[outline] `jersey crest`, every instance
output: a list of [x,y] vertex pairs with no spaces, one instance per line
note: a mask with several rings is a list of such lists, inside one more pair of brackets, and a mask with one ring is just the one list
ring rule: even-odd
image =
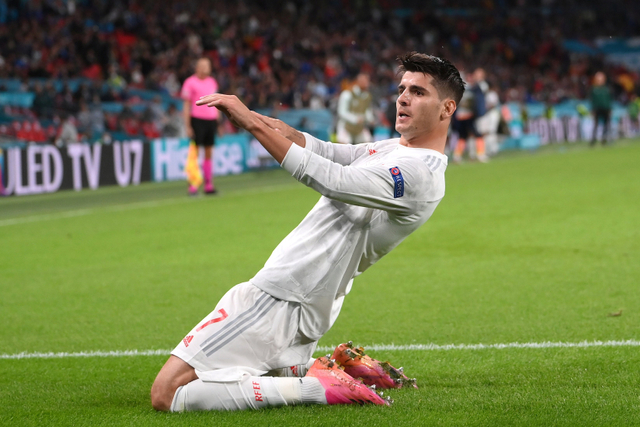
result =
[[400,170],[398,167],[393,167],[389,169],[391,174],[394,181],[394,198],[398,198],[404,196],[404,179]]

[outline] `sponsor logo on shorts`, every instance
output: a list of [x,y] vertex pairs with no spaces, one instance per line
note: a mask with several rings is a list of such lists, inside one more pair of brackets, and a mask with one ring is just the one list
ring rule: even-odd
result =
[[184,342],[185,347],[188,347],[193,338],[193,335],[189,335],[183,339],[183,344]]
[[398,198],[404,196],[404,179],[400,170],[398,167],[393,167],[389,169],[391,174],[394,181],[394,198]]

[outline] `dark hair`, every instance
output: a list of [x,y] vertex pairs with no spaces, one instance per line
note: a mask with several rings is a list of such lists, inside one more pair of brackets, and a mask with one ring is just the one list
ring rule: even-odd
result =
[[414,52],[410,52],[396,58],[400,64],[399,69],[399,73],[412,72],[420,72],[429,75],[434,79],[432,83],[441,99],[445,97],[450,97],[458,104],[462,97],[465,90],[465,84],[460,75],[459,71],[451,62],[446,59],[430,55]]

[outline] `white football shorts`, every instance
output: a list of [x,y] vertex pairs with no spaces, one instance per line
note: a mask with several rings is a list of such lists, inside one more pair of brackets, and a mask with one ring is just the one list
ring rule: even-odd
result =
[[198,371],[204,372],[237,367],[245,367],[265,373],[271,370],[307,363],[315,350],[318,341],[312,341],[299,333],[300,304],[277,299],[266,293],[249,282],[245,282],[230,289],[221,299],[213,311],[191,330],[171,354],[180,358]]

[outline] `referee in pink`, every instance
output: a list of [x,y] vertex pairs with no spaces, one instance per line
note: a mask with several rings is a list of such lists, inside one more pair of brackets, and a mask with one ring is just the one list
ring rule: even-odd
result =
[[[204,190],[205,194],[215,194],[216,190],[213,181],[213,168],[212,164],[213,150],[217,129],[217,121],[219,113],[217,109],[204,106],[196,106],[196,101],[201,97],[209,94],[218,92],[218,83],[211,75],[211,62],[207,57],[201,57],[196,64],[195,74],[186,79],[182,87],[181,94],[183,101],[183,115],[187,137],[195,141],[196,146],[204,148],[204,161],[202,166],[205,185]],[[194,195],[198,193],[198,188],[190,185],[189,194]]]

